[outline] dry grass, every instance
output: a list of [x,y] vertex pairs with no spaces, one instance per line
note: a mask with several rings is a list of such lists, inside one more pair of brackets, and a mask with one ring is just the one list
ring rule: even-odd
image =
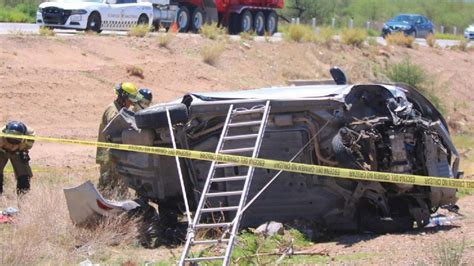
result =
[[134,37],[139,37],[141,38],[146,36],[150,30],[150,27],[147,25],[137,25],[133,27],[128,31],[128,35]]
[[460,51],[465,52],[469,51],[470,50],[468,44],[470,43],[465,39],[461,39],[460,41],[459,39],[459,44],[451,47],[451,49]]
[[386,40],[388,44],[393,45],[405,47],[410,48],[414,48],[414,44],[415,38],[412,36],[408,36],[401,32],[396,33],[392,34],[386,36]]
[[201,35],[202,35],[207,38],[213,40],[219,40],[223,38],[227,34],[227,30],[225,28],[221,27],[218,26],[217,23],[214,23],[210,24],[203,24],[200,30]]
[[435,48],[437,44],[436,45],[437,40],[435,35],[433,34],[429,34],[426,39],[426,41],[429,47],[434,48]]
[[240,35],[239,33],[241,40],[246,40],[250,41],[255,39],[254,38],[256,35],[254,31],[249,31],[251,32],[241,32]]
[[175,37],[176,35],[173,33],[167,32],[169,33],[164,33],[159,35],[158,38],[158,42],[159,46],[165,48],[169,48],[169,45]]
[[40,36],[55,36],[55,34],[54,30],[47,27],[41,27],[40,26],[39,31]]
[[138,66],[128,66],[126,69],[128,75],[133,76],[140,77],[138,78],[144,79],[144,72],[142,68]]
[[297,24],[292,24],[287,28],[287,32],[284,33],[285,39],[289,41],[298,42],[312,41],[316,39],[315,33],[312,27],[307,25]]
[[204,46],[201,50],[201,54],[204,62],[210,65],[215,66],[225,49],[225,45],[223,43],[219,43],[217,44],[213,44]]
[[5,265],[55,265],[74,264],[87,258],[92,258],[96,260],[107,257],[109,247],[130,245],[135,242],[138,235],[136,221],[129,220],[125,217],[111,218],[101,221],[96,228],[91,229],[75,227],[70,220],[63,192],[61,186],[42,183],[35,183],[30,192],[20,199],[11,196],[1,198],[6,206],[18,206],[20,213],[15,217],[16,223],[7,228],[3,227],[0,231],[0,264]]
[[362,46],[367,39],[368,35],[367,31],[363,29],[355,28],[353,29],[347,29],[342,32],[341,37],[341,41],[343,44],[350,45],[357,47],[362,47]]

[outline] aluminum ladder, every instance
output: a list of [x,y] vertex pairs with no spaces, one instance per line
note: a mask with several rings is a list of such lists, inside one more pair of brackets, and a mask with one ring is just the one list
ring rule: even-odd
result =
[[[241,166],[239,167],[248,169],[245,175],[218,177],[216,175],[216,169],[223,168],[233,168],[239,165],[227,163],[220,163],[213,161],[210,168],[192,224],[188,230],[185,246],[180,261],[179,265],[203,263],[214,261],[223,261],[222,265],[229,265],[234,243],[239,227],[255,167]],[[241,108],[234,108],[234,105],[230,105],[229,109],[222,131],[216,150],[216,154],[224,154],[243,155],[251,153],[252,158],[257,158],[259,153],[270,111],[270,100],[264,104],[255,106],[249,109]],[[198,257],[190,256],[191,249],[195,246],[203,246],[212,247],[212,245],[221,245],[225,246],[225,253],[223,252],[224,248],[220,249],[222,255],[218,256]],[[224,212],[236,212],[235,217],[232,222],[201,223],[202,213],[222,213]],[[237,206],[206,207],[207,199],[218,197],[227,197],[229,196],[240,196],[239,202]],[[211,184],[222,182],[235,182],[238,181],[244,181],[241,190],[228,191],[222,192],[210,192]],[[198,231],[203,229],[221,229],[220,233],[216,233],[213,239],[204,239],[196,240]],[[251,140],[255,138],[255,144],[251,147],[246,147],[226,149],[224,144],[236,141],[232,144],[239,145],[238,140]],[[244,129],[250,129],[253,127],[258,127],[258,133],[254,134],[235,134],[233,128]],[[258,116],[258,119],[252,116]]]

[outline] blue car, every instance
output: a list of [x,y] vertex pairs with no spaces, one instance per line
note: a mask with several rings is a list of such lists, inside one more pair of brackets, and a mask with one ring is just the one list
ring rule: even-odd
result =
[[424,16],[416,14],[401,14],[386,22],[383,27],[382,31],[382,35],[384,38],[389,34],[398,32],[402,32],[406,35],[412,36],[416,38],[421,37],[425,37],[431,34],[434,34],[435,30],[434,24],[430,20]]

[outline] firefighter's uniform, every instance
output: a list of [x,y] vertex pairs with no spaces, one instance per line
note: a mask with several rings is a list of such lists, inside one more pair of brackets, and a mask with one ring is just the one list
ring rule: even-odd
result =
[[[17,192],[19,193],[28,191],[30,188],[30,180],[33,175],[29,162],[30,158],[28,152],[32,148],[34,141],[30,140],[21,140],[19,144],[13,144],[8,141],[6,137],[0,137],[0,170],[1,168],[0,177],[0,194],[4,193],[3,192],[3,187],[4,169],[9,160],[13,167],[13,168],[17,182]],[[25,135],[34,136],[34,131],[30,128],[28,128]],[[2,130],[3,133],[5,131],[5,127]]]

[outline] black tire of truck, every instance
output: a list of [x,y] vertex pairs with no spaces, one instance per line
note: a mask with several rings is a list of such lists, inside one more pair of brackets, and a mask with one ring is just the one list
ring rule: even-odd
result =
[[188,31],[189,28],[191,23],[190,13],[189,9],[185,6],[181,6],[177,14],[177,20],[179,32],[183,33]]
[[[359,228],[363,231],[369,231],[378,234],[396,233],[400,233],[409,231],[413,229],[414,219],[409,215],[389,217],[383,217],[375,210],[374,206],[370,206],[366,204],[360,204],[358,208],[359,212]],[[365,201],[362,198],[361,201]]]
[[263,36],[265,33],[265,16],[263,12],[262,11],[258,11],[255,15],[254,20],[254,25],[255,33],[259,36]]
[[168,120],[166,110],[168,108],[170,115],[172,124],[185,123],[188,121],[188,113],[186,105],[179,103],[171,104],[156,105],[140,111],[135,114],[135,118],[137,127],[143,129],[153,129],[168,128]]
[[102,32],[101,27],[101,17],[99,13],[94,11],[89,15],[86,28],[86,31],[92,31],[98,33]]
[[232,34],[239,34],[241,30],[240,29],[240,15],[236,13],[231,13],[230,16],[228,28],[229,28],[229,33]]
[[193,33],[199,33],[201,29],[205,22],[205,17],[204,10],[200,7],[196,7],[191,16],[190,26]]
[[255,29],[254,28],[253,25],[254,27],[252,12],[249,10],[244,10],[240,17],[240,31],[243,32],[250,32]]
[[271,35],[272,35],[278,31],[278,16],[276,12],[274,11],[272,11],[267,15],[266,20],[266,32]]

